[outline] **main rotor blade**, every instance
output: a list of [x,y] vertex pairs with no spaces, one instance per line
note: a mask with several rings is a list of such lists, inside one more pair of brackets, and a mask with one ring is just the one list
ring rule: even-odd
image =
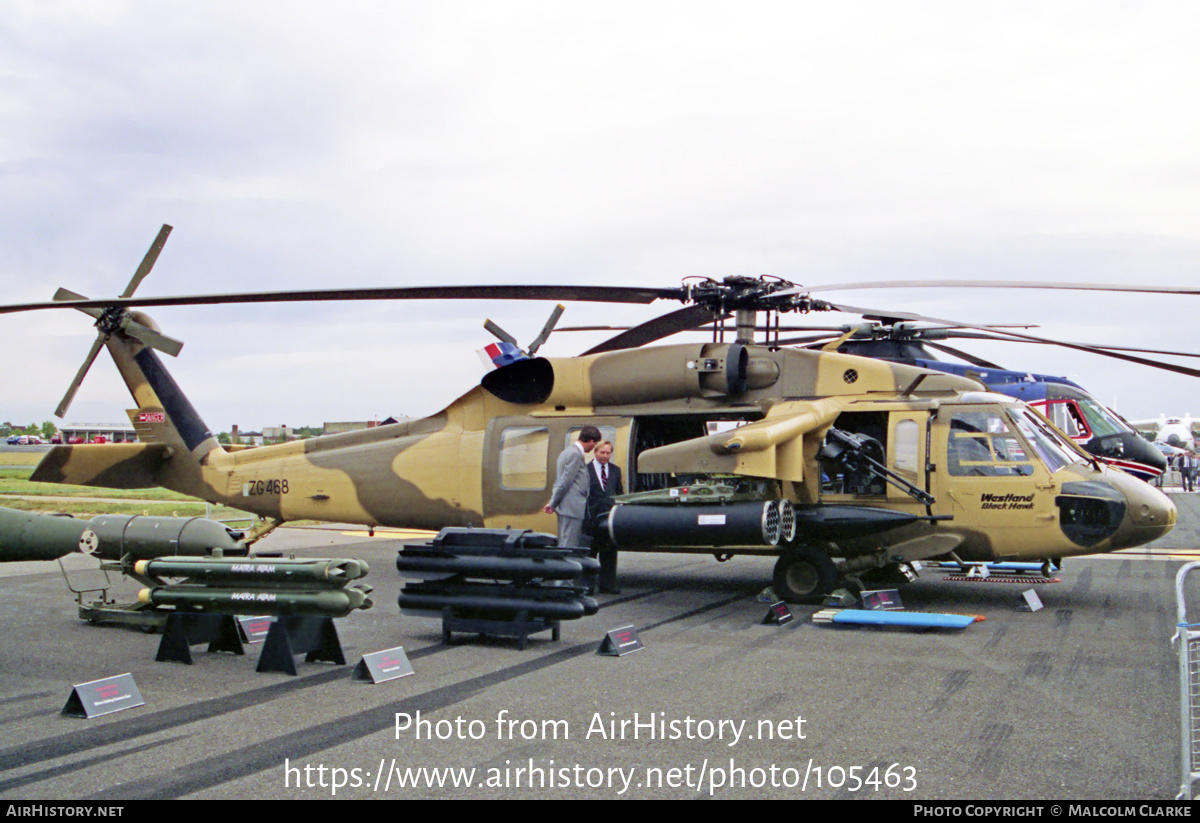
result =
[[918,281],[873,281],[852,283],[824,284],[809,287],[801,286],[773,293],[772,297],[821,291],[873,289],[910,288],[1005,288],[1098,291],[1200,295],[1200,288],[1172,286],[1055,282],[1023,281],[922,280]]
[[99,334],[93,343],[88,354],[54,413],[57,418],[63,418],[81,384],[104,344],[105,338],[103,334]]
[[[1183,357],[1200,358],[1200,353],[1117,346],[1102,344],[1075,343],[1078,345],[1111,351],[1141,353]],[[1011,338],[999,336],[992,334],[962,331],[955,331],[948,337],[968,339],[976,339],[1006,342],[1013,342]],[[1004,327],[992,326],[987,328],[999,329]],[[1059,341],[1054,341],[1050,344],[1058,344]]]
[[[1015,332],[996,329],[958,321],[941,319],[908,313],[890,312],[889,316],[934,323],[955,325],[981,331],[990,331],[1000,336],[1021,341],[1049,344],[1136,363],[1189,376],[1200,377],[1200,370],[1190,368],[1120,353],[1114,350],[1087,345],[1049,339]],[[834,310],[860,314],[869,311],[850,306],[829,304]]]
[[779,346],[790,346],[834,340],[844,332],[834,332],[807,336],[783,339],[778,341]]
[[660,316],[630,329],[584,352],[585,355],[639,347],[680,332],[689,330],[713,321],[713,315],[706,307],[692,305]]
[[163,224],[158,234],[125,290],[120,296],[126,298],[132,296],[143,279],[147,276],[154,265],[172,229],[171,225]]
[[927,346],[949,354],[964,360],[969,363],[984,368],[988,368],[1003,371],[1008,371],[1003,367],[978,357],[949,346],[948,345],[924,341]]
[[198,305],[417,299],[540,300],[648,304],[659,299],[685,300],[686,292],[682,289],[658,289],[637,287],[542,285],[509,286],[485,285],[472,286],[396,287],[241,293],[163,297],[144,297],[101,300],[75,300],[7,305],[0,305],[0,314],[57,308],[104,309],[112,306],[131,307],[152,307]]

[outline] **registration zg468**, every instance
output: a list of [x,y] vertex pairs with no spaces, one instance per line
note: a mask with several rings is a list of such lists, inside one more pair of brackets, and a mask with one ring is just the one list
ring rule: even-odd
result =
[[284,479],[271,479],[252,481],[243,483],[243,496],[252,496],[270,494],[288,494],[288,481],[285,477]]

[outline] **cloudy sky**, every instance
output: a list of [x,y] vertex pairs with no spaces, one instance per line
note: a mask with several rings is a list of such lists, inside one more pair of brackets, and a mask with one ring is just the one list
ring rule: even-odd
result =
[[[59,285],[96,298],[120,293],[163,222],[176,227],[141,295],[400,285],[543,283],[675,286],[685,277],[770,274],[803,284],[923,279],[1048,280],[1200,286],[1200,6],[1190,2],[622,2],[149,2],[2,0],[0,39],[0,302],[47,300]],[[310,424],[433,413],[479,380],[487,316],[526,342],[537,333],[553,305],[466,302],[159,309],[155,320],[187,345],[170,367],[212,429]],[[980,323],[1032,323],[1039,334],[1075,341],[1199,351],[1200,297],[898,289],[827,294],[846,303]],[[0,316],[5,375],[0,420],[47,420],[95,336],[85,316],[67,311]],[[1052,347],[962,345],[1013,368],[1069,375],[1130,418],[1200,411],[1200,381]],[[123,420],[130,400],[111,363],[101,358],[66,416],[71,422]],[[562,324],[640,322],[679,304],[616,308],[575,303]],[[605,335],[557,334],[542,352],[564,357],[586,349]]]

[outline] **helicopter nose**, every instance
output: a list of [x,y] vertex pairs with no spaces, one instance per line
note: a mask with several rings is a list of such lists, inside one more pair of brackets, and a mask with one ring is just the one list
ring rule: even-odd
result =
[[1111,471],[1106,479],[1126,498],[1126,513],[1113,537],[1113,549],[1126,548],[1144,545],[1166,535],[1177,522],[1178,511],[1173,501],[1165,494],[1149,484],[1120,471]]
[[1166,534],[1176,523],[1177,511],[1171,499],[1154,487],[1119,470],[1105,468],[1089,479],[1064,483],[1056,500],[1060,512],[1059,523],[1064,534],[1075,544],[1093,551],[1107,551],[1144,545]]

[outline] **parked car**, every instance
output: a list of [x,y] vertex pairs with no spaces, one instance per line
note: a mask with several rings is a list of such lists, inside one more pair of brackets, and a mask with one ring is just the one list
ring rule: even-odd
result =
[[18,445],[21,435],[13,434],[8,437],[6,441],[7,445]]

